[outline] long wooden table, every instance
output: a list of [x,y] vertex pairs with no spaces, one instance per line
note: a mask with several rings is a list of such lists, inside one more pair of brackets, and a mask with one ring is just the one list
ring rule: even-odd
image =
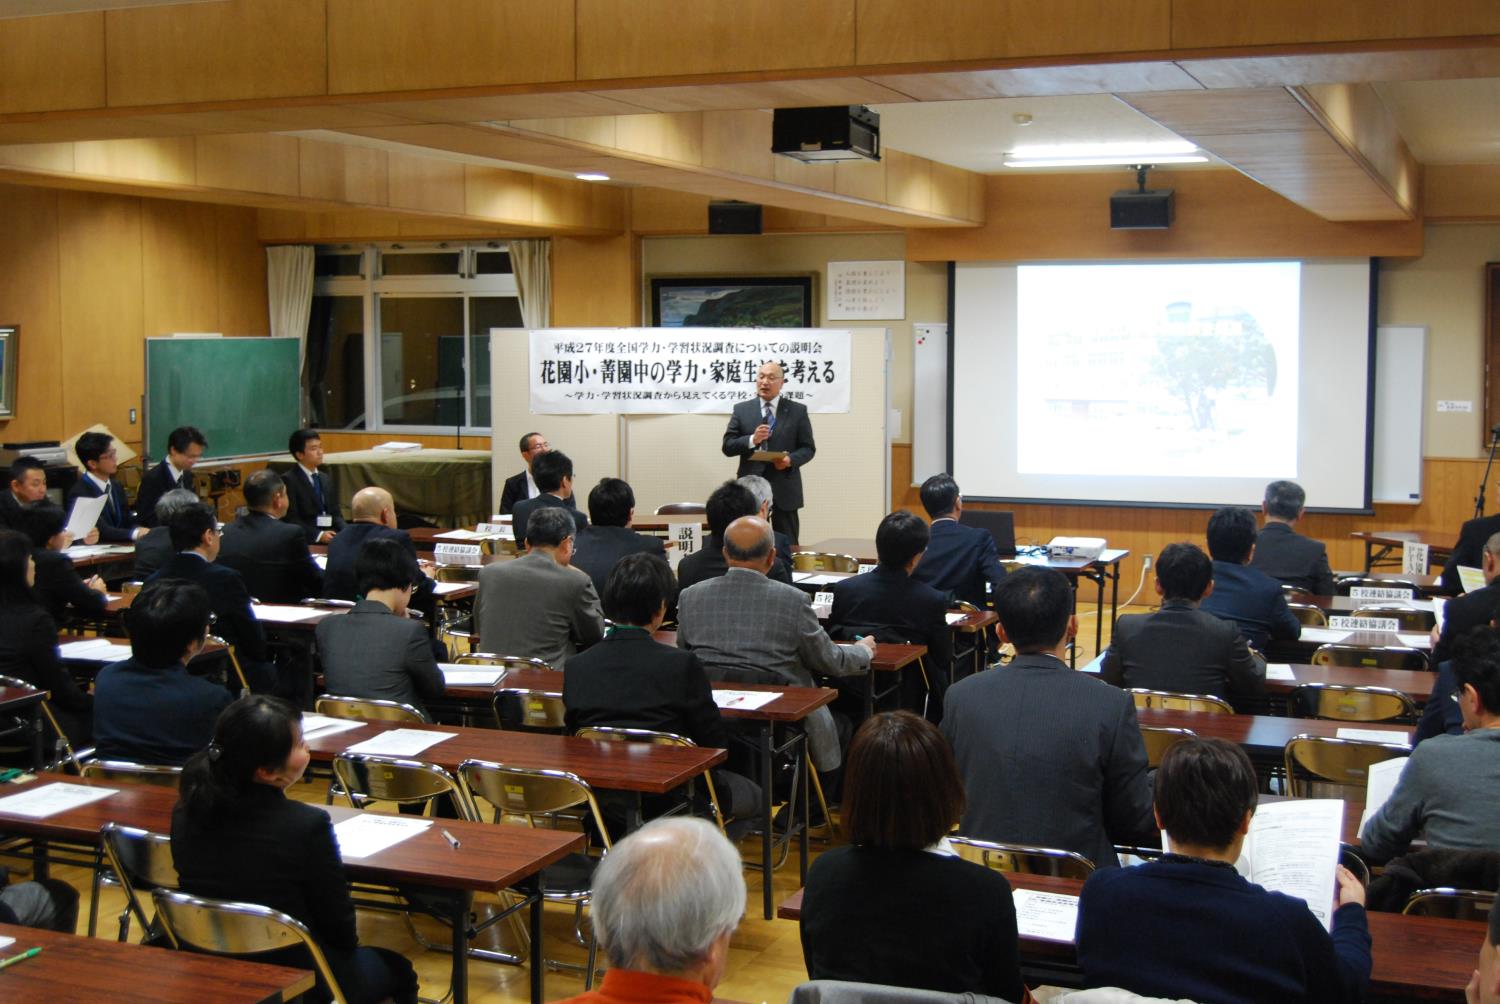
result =
[[1391,550],[1402,548],[1408,542],[1426,544],[1429,548],[1429,555],[1433,562],[1441,563],[1455,549],[1456,541],[1452,532],[1377,530],[1373,531],[1353,531],[1350,536],[1363,542],[1365,554],[1365,570],[1370,571],[1378,565],[1401,564],[1400,558],[1389,557]]
[[[1366,914],[1372,939],[1373,964],[1369,999],[1464,1001],[1464,988],[1475,968],[1479,949],[1487,934],[1485,923],[1372,912]],[[1033,967],[1046,971],[1047,981],[1081,987],[1083,977],[1077,966],[1076,950],[1072,941],[1056,941],[1023,934],[1018,940],[1023,967]],[[1073,896],[1080,894],[1081,880],[1012,873],[1005,875],[1014,888]],[[804,890],[799,890],[781,904],[776,914],[780,918],[800,921]]]
[[[721,691],[747,691],[776,694],[775,699],[757,708],[721,707],[720,712],[725,719],[755,723],[759,726],[756,747],[760,764],[762,855],[761,867],[764,877],[763,913],[766,919],[771,919],[774,906],[771,889],[772,863],[780,842],[792,838],[791,828],[777,840],[773,838],[773,769],[776,755],[788,752],[795,753],[798,773],[797,790],[803,798],[803,823],[798,827],[800,875],[804,884],[808,865],[807,800],[809,781],[806,767],[807,747],[801,724],[813,711],[830,703],[837,697],[837,691],[829,688],[783,687],[777,685],[713,683],[712,688]],[[497,692],[521,690],[562,697],[564,674],[558,670],[512,669],[494,686],[448,686],[446,697],[470,704],[480,703],[487,707]],[[792,730],[786,741],[777,746],[775,739],[775,727],[778,723]]]
[[1339,728],[1352,728],[1390,733],[1392,742],[1409,745],[1414,731],[1410,727],[1385,723],[1354,723],[1315,719],[1235,714],[1220,714],[1157,709],[1142,709],[1137,712],[1138,722],[1143,727],[1188,729],[1200,736],[1221,738],[1242,746],[1258,768],[1267,769],[1283,765],[1284,744],[1300,734],[1336,739]]
[[46,1002],[50,1004],[93,1004],[106,1000],[116,1004],[198,1004],[210,1000],[220,1004],[268,1004],[290,1000],[313,988],[316,979],[310,971],[236,959],[220,958],[150,946],[97,939],[13,925],[0,925],[0,935],[16,940],[3,951],[7,958],[36,947],[41,953],[0,972],[0,996],[9,1001]]
[[[531,995],[536,1004],[544,1000],[542,938],[541,874],[545,868],[583,846],[583,833],[446,820],[419,834],[365,858],[347,859],[344,866],[353,880],[384,885],[418,886],[447,893],[451,912],[454,1000],[463,1003],[467,994],[467,934],[472,894],[518,889],[531,898]],[[98,849],[100,828],[109,821],[158,833],[170,833],[172,809],[178,797],[174,789],[119,781],[93,782],[59,775],[46,775],[34,781],[0,786],[0,796],[14,794],[39,785],[53,782],[116,789],[110,797],[39,819],[0,812],[0,830],[32,837],[42,844],[38,866],[45,872],[45,845],[49,840]],[[440,830],[449,829],[460,842],[460,848],[450,847]],[[0,973],[0,988],[5,987],[5,973]]]

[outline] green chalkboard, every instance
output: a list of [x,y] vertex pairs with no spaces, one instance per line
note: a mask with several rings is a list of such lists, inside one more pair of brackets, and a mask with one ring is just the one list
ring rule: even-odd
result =
[[205,458],[221,458],[285,452],[289,435],[300,425],[299,344],[296,339],[263,337],[149,338],[146,343],[145,451],[155,460],[165,456],[167,434],[180,425],[193,425],[202,431],[208,443]]

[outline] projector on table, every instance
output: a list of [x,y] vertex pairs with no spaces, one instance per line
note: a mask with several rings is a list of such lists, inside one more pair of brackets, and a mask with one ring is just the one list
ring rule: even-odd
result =
[[1106,546],[1106,539],[1089,537],[1059,537],[1052,538],[1048,545],[1048,557],[1054,559],[1093,560],[1099,558]]

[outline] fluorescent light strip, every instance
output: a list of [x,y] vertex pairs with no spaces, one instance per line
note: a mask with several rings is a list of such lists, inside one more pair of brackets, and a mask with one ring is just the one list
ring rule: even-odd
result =
[[1199,163],[1207,163],[1208,157],[1201,155],[1164,155],[1144,153],[1131,156],[1083,157],[1035,158],[1009,157],[1004,162],[1004,167],[1012,168],[1114,166],[1132,166],[1138,164],[1157,165]]

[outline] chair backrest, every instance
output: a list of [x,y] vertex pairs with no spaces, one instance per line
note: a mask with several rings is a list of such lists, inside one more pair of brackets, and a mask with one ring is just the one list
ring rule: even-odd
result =
[[647,742],[657,745],[684,747],[696,747],[696,743],[686,737],[673,733],[663,731],[635,728],[604,726],[587,726],[577,730],[575,734],[577,738],[607,741],[626,741]]
[[359,808],[365,800],[387,801],[402,804],[417,804],[430,805],[432,801],[445,795],[451,795],[462,819],[478,819],[464,791],[453,776],[440,766],[415,760],[386,756],[344,752],[336,755],[333,762],[333,774],[352,804]]
[[1196,733],[1186,728],[1141,726],[1140,730],[1144,743],[1150,768],[1157,767],[1168,749],[1183,739],[1195,737]]
[[1306,626],[1321,627],[1327,625],[1327,616],[1321,608],[1305,603],[1288,601],[1288,608],[1302,625]]
[[337,718],[370,721],[386,721],[420,723],[427,723],[431,720],[420,710],[408,704],[389,700],[367,699],[330,695],[322,695],[317,698],[315,706],[316,713]]
[[539,659],[480,652],[462,654],[455,659],[455,664],[495,666],[507,669],[525,669],[550,672],[554,670],[546,661]]
[[481,565],[439,565],[434,570],[434,577],[437,582],[445,582],[465,583],[478,581]]
[[1436,887],[1417,890],[1411,895],[1402,910],[1402,914],[1442,917],[1461,920],[1486,921],[1498,893],[1491,891]]
[[795,571],[816,572],[844,572],[849,573],[858,572],[859,560],[851,555],[822,552],[799,551],[791,555],[792,564]]
[[1398,622],[1398,627],[1400,631],[1423,632],[1429,631],[1435,623],[1435,614],[1429,610],[1421,610],[1390,604],[1374,604],[1355,609],[1350,616],[1360,618],[1394,619]]
[[1127,691],[1132,697],[1137,709],[1165,709],[1227,714],[1234,714],[1234,709],[1226,700],[1210,695],[1197,695],[1133,688]]
[[660,505],[654,510],[655,515],[706,515],[706,503],[686,502],[675,502]]
[[1283,583],[1281,589],[1288,603],[1306,603],[1311,599],[1314,594],[1307,590],[1297,586]]
[[206,953],[234,956],[250,956],[301,946],[308,951],[335,1004],[347,1004],[347,1000],[321,950],[307,928],[290,915],[256,904],[206,899],[179,892],[157,888],[152,893],[162,925],[175,948],[187,947]]
[[1353,587],[1369,587],[1385,589],[1408,589],[1413,599],[1421,596],[1421,587],[1411,580],[1378,578],[1359,575],[1340,576],[1335,582],[1334,591],[1335,595],[1348,596]]
[[1288,740],[1284,748],[1284,762],[1291,797],[1314,798],[1363,798],[1367,785],[1368,768],[1373,764],[1410,755],[1410,749],[1403,745],[1321,737],[1309,735],[1300,735]]
[[521,725],[523,729],[539,731],[562,731],[565,727],[565,707],[560,693],[518,688],[503,688],[495,692],[491,699],[497,727],[505,729],[509,720],[513,728],[514,719],[506,713],[506,706],[519,707]]
[[89,760],[82,763],[82,777],[101,780],[123,780],[172,788],[179,787],[183,769],[179,766],[142,764],[124,761]]
[[1414,670],[1428,670],[1429,666],[1427,655],[1422,650],[1401,646],[1388,646],[1372,647],[1335,643],[1321,645],[1314,651],[1311,661],[1315,665]]
[[1094,863],[1077,852],[1028,845],[1001,843],[950,835],[948,840],[960,857],[998,871],[1086,879],[1095,869]]
[[126,897],[126,905],[143,932],[151,932],[151,923],[141,897],[157,888],[178,889],[179,879],[172,857],[169,836],[110,822],[101,827],[101,840],[107,861]]
[[[56,760],[45,765],[46,770],[63,770],[64,760],[70,762],[78,773],[82,775],[82,765],[67,736],[51,709],[45,693],[38,705],[42,715],[48,722],[56,739],[56,746],[62,755]],[[10,675],[0,675],[0,686],[17,689],[35,691],[41,689],[27,681]]]
[[1398,720],[1415,722],[1419,715],[1417,707],[1408,695],[1392,688],[1330,684],[1304,684],[1292,690],[1288,699],[1294,717],[1316,718],[1348,721],[1371,722]]
[[477,799],[482,798],[495,807],[497,821],[503,814],[521,818],[534,828],[537,818],[582,805],[587,806],[606,850],[613,846],[596,798],[590,786],[575,774],[554,770],[517,767],[490,761],[470,759],[459,764],[458,778],[472,804],[477,808]]

